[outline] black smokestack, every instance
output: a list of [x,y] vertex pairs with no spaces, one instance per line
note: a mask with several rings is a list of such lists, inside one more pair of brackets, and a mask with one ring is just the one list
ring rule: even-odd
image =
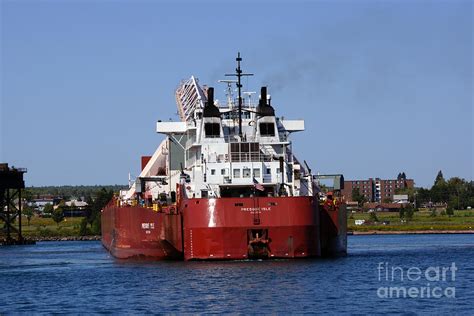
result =
[[220,112],[218,108],[214,105],[214,89],[213,87],[209,87],[207,91],[207,101],[205,106],[203,110],[203,117],[220,117]]
[[261,94],[260,101],[260,105],[262,106],[266,106],[267,104],[267,88],[266,86],[262,86],[261,89],[261,91],[260,96]]
[[214,105],[214,89],[213,87],[209,87],[207,91],[207,99],[208,99],[207,103],[208,107],[210,105]]
[[267,103],[267,88],[268,87],[265,86],[261,87],[261,94],[260,98],[259,103],[256,110],[257,114],[261,117],[266,116],[273,116],[275,115],[273,107],[268,104]]

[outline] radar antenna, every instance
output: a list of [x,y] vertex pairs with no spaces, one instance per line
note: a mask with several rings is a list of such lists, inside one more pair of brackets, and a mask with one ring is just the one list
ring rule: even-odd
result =
[[256,93],[255,91],[244,91],[243,94],[245,94],[248,98],[248,108],[251,108],[252,105],[251,100],[253,94],[257,94]]
[[226,83],[227,85],[227,89],[226,93],[227,99],[227,104],[229,108],[232,108],[233,102],[232,83],[236,83],[239,81],[235,80],[226,79],[222,80],[218,80],[219,83]]

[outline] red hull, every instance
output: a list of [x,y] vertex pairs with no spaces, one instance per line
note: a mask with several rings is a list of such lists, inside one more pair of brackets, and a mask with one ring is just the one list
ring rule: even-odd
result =
[[178,211],[155,212],[151,209],[140,207],[122,207],[110,206],[105,208],[102,214],[102,243],[115,257],[124,258],[136,256],[148,256],[160,259],[169,259],[200,260],[262,258],[290,258],[311,257],[346,252],[345,207],[329,213],[321,209],[314,203],[312,197],[260,197],[254,198],[186,199],[181,202]]
[[127,258],[140,256],[153,257],[160,259],[170,259],[182,257],[181,247],[177,244],[181,243],[181,235],[174,233],[179,233],[181,224],[181,216],[177,215],[171,215],[155,212],[151,209],[140,207],[124,207],[108,206],[103,210],[101,218],[102,232],[102,243],[110,252],[114,256],[118,258]]
[[196,259],[240,259],[248,257],[250,239],[256,232],[265,233],[268,241],[268,257],[285,258],[316,256],[320,255],[320,249],[318,232],[319,220],[317,209],[312,203],[312,199],[308,197],[296,197],[268,198],[259,198],[192,199],[185,202],[183,213],[184,219],[184,256],[185,260]]

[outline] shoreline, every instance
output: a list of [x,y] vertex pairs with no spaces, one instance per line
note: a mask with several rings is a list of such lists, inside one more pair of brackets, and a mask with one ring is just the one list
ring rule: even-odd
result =
[[371,231],[349,231],[348,230],[347,235],[397,235],[418,234],[474,234],[474,230],[425,230],[403,231],[387,231],[373,230]]
[[53,237],[35,237],[29,238],[31,237],[25,237],[25,239],[31,240],[36,242],[47,241],[99,241],[101,240],[101,236],[94,235],[96,236],[69,236],[59,237],[61,236]]
[[[474,234],[474,230],[425,230],[403,231],[391,231],[372,230],[368,231],[348,231],[346,235],[350,236],[377,235],[413,235],[436,234]],[[95,235],[93,236],[67,236],[59,237],[61,236],[51,237],[32,237],[34,238],[25,237],[25,239],[37,242],[48,241],[101,241],[101,235]]]

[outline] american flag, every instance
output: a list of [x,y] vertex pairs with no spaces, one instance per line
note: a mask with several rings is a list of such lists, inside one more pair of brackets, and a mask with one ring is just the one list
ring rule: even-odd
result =
[[255,189],[260,190],[258,191],[263,191],[265,190],[262,184],[261,184],[254,178],[253,177],[253,181]]

